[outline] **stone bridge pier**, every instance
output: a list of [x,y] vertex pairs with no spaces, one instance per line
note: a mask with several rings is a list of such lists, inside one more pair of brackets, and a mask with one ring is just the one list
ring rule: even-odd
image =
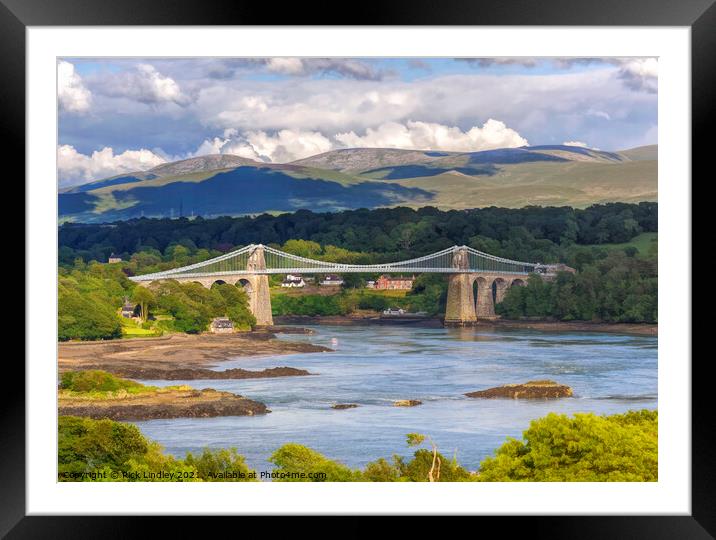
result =
[[450,274],[448,280],[448,288],[446,310],[444,324],[447,326],[469,326],[477,323],[477,317],[473,295],[472,282],[473,278],[469,272],[469,260],[467,251],[463,249],[455,250],[453,255],[452,266],[456,271],[456,273]]
[[495,304],[502,302],[508,290],[513,286],[522,286],[526,284],[526,278],[524,274],[478,272],[470,271],[469,267],[468,252],[464,249],[458,249],[454,252],[452,266],[456,272],[449,275],[446,311],[444,322],[445,326],[470,326],[475,324],[480,320],[492,320],[496,318],[495,309]]

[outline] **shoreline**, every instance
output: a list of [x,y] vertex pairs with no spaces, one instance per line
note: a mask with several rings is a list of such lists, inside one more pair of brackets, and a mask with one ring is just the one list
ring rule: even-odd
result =
[[[473,328],[521,329],[543,331],[570,331],[612,333],[651,336],[658,336],[658,324],[648,323],[617,323],[582,321],[524,320],[496,319],[492,320],[480,320]],[[307,324],[348,326],[377,325],[404,326],[428,328],[444,328],[442,318],[437,317],[417,319],[381,319],[377,316],[301,316],[274,316],[275,324]]]
[[211,389],[196,390],[184,387],[167,388],[144,394],[125,394],[119,397],[111,396],[103,398],[95,398],[79,395],[70,395],[60,392],[58,400],[58,416],[76,416],[97,419],[105,418],[122,421],[183,418],[204,418],[222,416],[251,416],[271,413],[265,404],[233,393]]
[[[239,357],[275,356],[298,353],[329,352],[330,348],[314,344],[277,339],[274,333],[264,330],[258,332],[225,334],[200,334],[196,335],[178,334],[158,337],[85,342],[58,342],[58,369],[60,373],[69,370],[100,369],[120,376],[150,372],[152,376],[163,375],[169,380],[176,379],[177,374],[187,375],[194,374],[196,378],[206,378],[206,371],[222,362]],[[229,378],[252,378],[263,375],[268,377],[300,375],[302,370],[291,371],[286,368],[273,368],[269,370],[251,372],[244,370],[231,372]]]

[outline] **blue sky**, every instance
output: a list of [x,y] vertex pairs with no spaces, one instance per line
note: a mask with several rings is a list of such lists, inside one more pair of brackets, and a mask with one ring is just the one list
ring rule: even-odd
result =
[[657,142],[657,98],[658,60],[653,58],[287,58],[140,58],[123,59],[69,58],[58,60],[59,172],[61,185],[70,185],[125,172],[150,168],[163,162],[213,153],[231,153],[261,161],[286,162],[333,149],[349,147],[387,147],[463,151],[475,151],[514,146],[567,143],[609,150],[618,150]]

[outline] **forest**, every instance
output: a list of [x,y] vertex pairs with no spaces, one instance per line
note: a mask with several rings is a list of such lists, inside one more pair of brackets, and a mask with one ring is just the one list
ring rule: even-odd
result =
[[[656,241],[642,252],[627,243],[642,233],[657,233],[657,203],[622,204],[614,203],[584,209],[531,207],[519,209],[492,208],[444,212],[430,207],[417,210],[401,208],[318,214],[307,211],[271,216],[187,220],[141,219],[102,225],[63,224],[59,229],[59,339],[111,339],[123,336],[123,322],[117,312],[125,297],[138,305],[142,329],[150,333],[169,331],[196,333],[205,330],[212,317],[229,316],[238,329],[249,329],[255,324],[242,289],[227,284],[206,289],[196,284],[165,283],[152,290],[138,286],[127,277],[201,262],[250,242],[268,244],[292,254],[333,262],[363,264],[402,260],[462,243],[494,255],[535,262],[562,262],[575,269],[576,273],[561,273],[555,281],[545,281],[537,275],[530,276],[526,287],[512,287],[496,310],[499,315],[513,319],[526,318],[657,323],[658,274]],[[358,309],[379,311],[393,305],[439,317],[444,312],[447,286],[444,276],[431,274],[419,275],[405,297],[387,299],[364,291],[364,281],[378,276],[345,274],[345,284],[337,295],[274,296],[274,315],[346,315]],[[110,253],[122,258],[121,263],[105,264]],[[272,276],[274,286],[282,277]]]
[[332,213],[316,213],[305,210],[273,216],[268,214],[250,217],[155,219],[144,218],[105,224],[83,224],[65,223],[59,227],[59,265],[72,265],[75,259],[105,261],[113,253],[127,260],[133,253],[157,251],[163,253],[172,246],[182,246],[193,252],[198,251],[204,254],[223,253],[248,244],[282,245],[289,240],[301,239],[366,255],[362,260],[378,262],[403,259],[427,254],[455,245],[470,245],[494,255],[535,262],[559,262],[567,246],[618,243],[626,242],[642,232],[656,232],[658,224],[658,203],[643,202],[638,204],[612,203],[577,209],[566,207],[527,207],[519,209],[491,208],[443,211],[430,206],[415,210],[403,207],[369,210],[365,209]]

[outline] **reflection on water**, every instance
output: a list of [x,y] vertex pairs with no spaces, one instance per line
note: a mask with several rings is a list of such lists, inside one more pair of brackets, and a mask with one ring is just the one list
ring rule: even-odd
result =
[[[460,463],[473,470],[509,436],[519,438],[531,420],[552,412],[571,414],[575,412],[616,413],[631,409],[657,408],[657,338],[609,334],[547,333],[520,330],[415,328],[392,326],[345,327],[317,326],[315,335],[281,335],[279,339],[307,341],[332,348],[333,352],[229,360],[216,369],[239,367],[251,369],[285,366],[307,369],[315,376],[244,380],[148,381],[155,385],[185,384],[234,392],[266,403],[273,412],[265,416],[159,420],[136,422],[146,435],[162,443],[169,452],[179,455],[205,447],[236,447],[252,467],[266,471],[270,453],[288,441],[304,444],[351,466],[362,466],[370,461],[396,453],[407,456],[412,452],[405,445],[405,433],[416,432],[429,433],[446,456],[457,452]],[[464,397],[464,393],[505,384],[548,378],[572,386],[575,398],[556,400],[483,400]],[[424,405],[410,408],[394,407],[391,402],[400,399],[419,399]],[[336,403],[358,403],[358,408],[334,411],[330,406]]]

